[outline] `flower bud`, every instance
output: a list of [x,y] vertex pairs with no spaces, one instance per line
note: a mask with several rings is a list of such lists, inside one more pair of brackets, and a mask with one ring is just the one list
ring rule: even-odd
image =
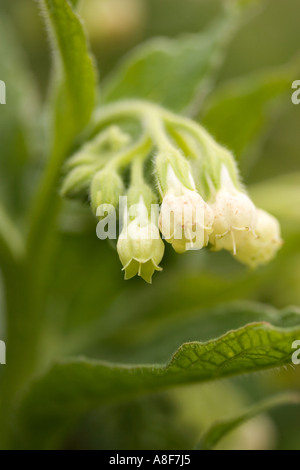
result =
[[131,139],[130,135],[126,133],[117,126],[113,125],[98,134],[91,140],[85,144],[70,158],[66,162],[64,166],[65,170],[69,171],[76,167],[83,165],[94,165],[95,169],[95,172],[98,171],[106,164],[109,157],[119,151],[130,143]]
[[66,176],[63,182],[60,192],[62,197],[71,198],[75,198],[82,197],[88,194],[88,189],[93,176],[94,170],[93,166],[89,165],[81,165],[71,170]]
[[134,184],[130,186],[127,193],[127,197],[128,205],[132,210],[129,211],[132,219],[138,216],[140,211],[141,212],[146,215],[146,220],[148,220],[150,214],[156,203],[157,205],[157,198],[155,194],[151,188],[147,183],[142,182],[138,185]]
[[159,220],[159,227],[167,242],[172,244],[175,252],[182,253],[190,249],[200,249],[208,244],[208,236],[212,226],[213,220],[213,215],[211,210],[199,194],[195,191],[186,190],[182,196],[176,196],[171,192],[166,194],[163,200]]
[[256,236],[250,233],[247,237],[245,232],[239,234],[239,247],[236,254],[236,258],[240,261],[254,268],[267,263],[273,259],[282,245],[280,225],[277,219],[268,213],[261,209],[257,209],[257,223],[255,231]]
[[150,222],[145,225],[141,225],[137,219],[125,226],[118,240],[117,249],[121,262],[124,267],[125,275],[125,279],[129,279],[137,275],[143,278],[146,282],[151,283],[153,274],[156,271],[161,271],[159,264],[163,257],[164,253],[164,244],[160,236],[157,226]]
[[113,207],[117,207],[119,202],[119,197],[123,195],[125,191],[124,185],[122,180],[120,176],[114,171],[106,170],[105,169],[100,171],[93,177],[91,187],[91,193],[90,191],[92,209],[96,212],[98,207],[102,204],[112,205]]
[[168,178],[169,189],[163,199],[159,219],[159,227],[167,242],[171,244],[176,252],[182,253],[190,249],[200,249],[208,243],[209,234],[212,230],[213,214],[210,208],[199,194],[194,190],[190,190],[183,186],[176,177],[171,169]]
[[241,231],[254,232],[257,220],[257,210],[254,204],[246,194],[236,188],[232,182],[226,168],[223,166],[221,180],[222,182],[221,187],[216,193],[215,198],[211,206],[214,213],[213,231],[210,237],[210,241],[215,251],[226,249],[233,252],[235,254],[237,250],[237,244],[238,240],[237,233]]

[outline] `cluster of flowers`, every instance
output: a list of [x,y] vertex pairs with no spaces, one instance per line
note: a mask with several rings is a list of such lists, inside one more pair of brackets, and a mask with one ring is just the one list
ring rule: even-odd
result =
[[[231,153],[216,143],[201,126],[187,119],[176,116],[152,105],[143,105],[142,110],[148,119],[141,115],[145,131],[138,141],[132,142],[132,138],[115,125],[103,131],[68,162],[68,173],[62,191],[66,197],[83,190],[89,193],[94,212],[101,203],[116,207],[120,196],[127,194],[128,203],[139,207],[134,213],[127,211],[123,214],[123,227],[117,243],[117,249],[125,274],[125,280],[138,275],[148,282],[152,280],[153,272],[162,270],[159,266],[164,254],[163,237],[179,254],[189,250],[197,250],[207,247],[212,251],[227,250],[239,261],[252,267],[267,263],[273,258],[282,244],[279,222],[271,215],[254,205],[240,181],[235,161]],[[131,166],[130,183],[126,186],[123,180],[124,168]],[[160,203],[160,210],[154,218],[150,208],[155,203]],[[151,185],[149,176],[154,177],[155,181]]]

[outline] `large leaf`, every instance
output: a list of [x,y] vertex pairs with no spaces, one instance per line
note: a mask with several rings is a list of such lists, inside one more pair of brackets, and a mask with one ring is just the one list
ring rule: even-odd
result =
[[[229,329],[241,327],[249,322],[268,321],[279,326],[287,326],[286,322],[276,323],[284,315],[269,307],[250,303],[242,303],[243,299],[266,299],[266,294],[281,277],[283,263],[277,262],[258,271],[250,271],[240,265],[227,253],[214,254],[202,250],[198,252],[191,252],[179,259],[168,257],[165,262],[163,274],[154,283],[150,290],[138,282],[128,283],[113,298],[110,294],[111,303],[105,306],[101,287],[97,287],[98,281],[103,275],[96,257],[86,256],[91,266],[76,277],[80,280],[84,273],[86,288],[78,290],[76,297],[71,299],[65,336],[62,344],[63,354],[74,355],[79,351],[89,356],[116,361],[137,361],[164,362],[173,351],[185,341],[198,340],[205,341],[223,334]],[[121,278],[120,269],[117,263],[110,272],[117,279]],[[79,321],[75,327],[73,320],[75,316]],[[61,254],[60,260],[65,260],[65,255]],[[231,301],[239,301],[236,305]],[[88,244],[92,247],[92,241]]]
[[131,98],[146,99],[161,104],[174,111],[194,114],[198,111],[205,94],[209,91],[212,79],[224,55],[224,49],[235,29],[239,17],[235,9],[227,9],[223,18],[215,23],[206,33],[186,35],[178,39],[157,38],[149,41],[129,54],[107,81],[104,90],[103,101],[107,102]]
[[[300,326],[291,329],[277,328],[267,323],[255,323],[230,332],[215,340],[204,343],[195,342],[183,344],[173,356],[167,365],[149,365],[127,366],[83,359],[63,361],[52,366],[48,372],[34,383],[21,403],[19,412],[21,433],[27,447],[43,448],[57,445],[57,440],[80,415],[103,404],[127,400],[138,395],[156,392],[172,386],[181,385],[196,382],[202,382],[291,364],[292,343],[300,337]],[[38,435],[35,429],[39,429]]]
[[[168,316],[160,319],[152,317],[134,321],[126,316],[127,321],[117,327],[115,332],[97,343],[98,348],[87,348],[89,355],[97,353],[98,357],[112,358],[114,360],[128,363],[136,361],[164,362],[180,344],[197,340],[203,342],[215,337],[219,337],[232,329],[237,329],[248,323],[257,322],[269,322],[278,327],[292,327],[300,323],[300,310],[296,308],[286,309],[279,311],[266,305],[257,304],[253,302],[239,302],[221,303],[212,308],[200,308],[178,312]],[[67,348],[69,337],[65,337],[65,344]],[[92,331],[90,327],[91,337],[93,338]]]
[[300,404],[300,394],[294,393],[286,393],[265,400],[253,406],[238,416],[215,423],[210,429],[203,434],[196,448],[198,450],[211,450],[219,443],[222,438],[246,422],[258,415],[276,407],[287,404]]
[[216,138],[219,142],[225,145],[236,153],[237,158],[241,158],[247,147],[260,137],[265,128],[270,121],[271,113],[274,103],[287,95],[290,91],[291,84],[300,67],[300,62],[298,57],[292,64],[288,64],[287,66],[241,78],[232,80],[226,84],[221,86],[211,97],[202,113],[202,123]]

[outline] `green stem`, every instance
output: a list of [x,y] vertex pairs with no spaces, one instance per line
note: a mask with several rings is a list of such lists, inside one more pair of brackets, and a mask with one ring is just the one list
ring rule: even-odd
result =
[[159,114],[159,110],[154,108],[154,109],[150,108],[147,113],[145,123],[149,132],[159,151],[164,152],[174,152],[175,148],[173,144],[170,139],[169,139],[164,126],[164,123]]
[[48,270],[53,252],[54,232],[55,222],[59,207],[59,199],[56,189],[62,163],[68,149],[66,138],[63,145],[55,137],[53,148],[43,177],[35,198],[30,220],[30,228],[24,251],[24,258],[17,262],[10,260],[4,265],[6,304],[6,324],[7,364],[4,372],[0,403],[0,448],[5,449],[13,447],[14,433],[13,421],[14,409],[20,396],[28,383],[39,369],[45,355],[41,345],[45,296]]
[[[6,338],[7,364],[4,368],[1,385],[0,406],[0,448],[6,448],[5,444],[10,433],[8,428],[12,411],[13,398],[16,394],[18,390],[18,385],[23,379],[23,369],[22,364],[25,359],[26,364],[31,363],[32,357],[27,360],[25,356],[29,353],[29,349],[16,347],[18,342],[22,343],[23,338],[27,335],[25,331],[32,328],[30,324],[23,323],[23,319],[22,314],[25,314],[27,303],[27,289],[24,280],[23,271],[25,250],[24,243],[22,236],[15,225],[6,212],[3,207],[0,207],[0,245],[1,265],[5,291],[6,313]],[[25,349],[23,353],[18,354],[18,351]],[[4,339],[1,332],[0,339]]]
[[134,159],[131,166],[131,184],[138,187],[144,184],[145,183],[144,176],[144,165],[145,157],[146,156],[142,155]]
[[23,260],[19,263],[8,263],[3,265],[4,279],[4,283],[6,298],[6,337],[7,363],[5,367],[1,389],[0,410],[0,449],[7,449],[11,444],[11,440],[13,433],[13,424],[12,420],[14,408],[19,397],[28,378],[36,368],[38,358],[39,318],[34,309],[30,298],[32,290],[27,261]]
[[149,153],[152,147],[152,143],[149,135],[145,133],[136,143],[127,149],[121,151],[114,156],[106,166],[106,169],[114,171],[120,170],[127,166],[136,156],[141,155],[145,155]]
[[170,134],[174,140],[178,147],[182,149],[184,154],[186,155],[188,159],[192,160],[197,161],[199,157],[199,150],[195,145],[195,139],[191,136],[186,131],[185,129],[181,129],[175,128],[171,126],[167,126],[167,129]]
[[40,332],[42,323],[41,306],[42,289],[41,274],[35,267],[33,260],[29,255],[18,232],[7,218],[4,228],[10,232],[10,237],[4,237],[5,231],[1,230],[2,246],[5,239],[8,255],[2,264],[5,292],[7,364],[4,371],[1,390],[0,407],[0,449],[8,449],[12,444],[14,432],[12,418],[14,414],[14,408],[29,379],[39,367],[39,359],[42,355],[39,342],[41,336]]
[[94,120],[94,127],[93,134],[106,125],[119,119],[123,119],[126,117],[132,117],[142,121],[159,147],[166,148],[174,147],[166,134],[163,123],[183,128],[195,137],[201,144],[205,143],[216,150],[220,150],[220,146],[204,128],[190,119],[175,114],[159,106],[146,101],[134,100],[129,101],[123,101],[109,105],[95,115]]
[[197,158],[206,162],[206,172],[211,174],[211,180],[215,185],[217,190],[220,184],[220,165],[224,163],[230,171],[231,178],[237,188],[243,190],[240,183],[238,170],[234,159],[231,153],[215,141],[211,135],[200,125],[189,119],[166,112],[164,112],[164,118],[167,123],[175,128],[180,128],[186,131],[195,138],[201,149]]
[[122,119],[130,117],[135,119],[142,123],[143,127],[148,131],[152,139],[160,150],[174,150],[174,146],[168,137],[165,130],[162,118],[168,112],[159,106],[146,101],[134,100],[123,101],[105,106],[105,108],[95,114],[92,135],[94,135],[105,126]]
[[203,149],[204,154],[208,154],[210,149],[218,153],[222,148],[204,128],[190,119],[175,114],[159,106],[146,101],[134,100],[129,101],[124,101],[108,105],[100,112],[95,115],[94,121],[95,133],[104,126],[116,120],[131,117],[140,120],[148,131],[160,151],[177,150],[172,141],[168,136],[164,123],[168,126],[185,130],[196,139]]

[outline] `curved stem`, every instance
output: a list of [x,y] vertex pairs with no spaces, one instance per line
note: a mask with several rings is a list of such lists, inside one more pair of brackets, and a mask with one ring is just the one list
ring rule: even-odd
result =
[[[178,127],[174,128],[174,127],[169,126],[167,127],[168,131],[174,140],[178,147],[182,149],[184,154],[191,160],[195,160],[194,161],[198,160],[199,156],[199,149],[196,149],[194,136],[189,135],[187,131],[184,129],[179,129]],[[191,142],[193,138],[194,142]]]
[[164,131],[164,122],[184,129],[194,136],[204,147],[209,146],[216,150],[220,150],[220,146],[203,127],[189,119],[175,114],[155,104],[146,101],[134,100],[114,103],[105,107],[105,109],[95,114],[94,119],[94,127],[93,134],[106,125],[115,120],[121,119],[129,116],[142,121],[147,127],[153,139],[159,147],[164,149],[174,147]]
[[149,136],[146,132],[138,141],[128,148],[123,150],[119,152],[107,163],[106,168],[117,171],[121,169],[130,164],[133,159],[137,156],[141,155],[145,156],[149,153],[152,147],[152,143]]
[[160,151],[174,151],[175,148],[171,141],[168,137],[165,129],[163,120],[159,114],[159,110],[151,107],[146,114],[145,120],[145,124],[153,140],[157,146]]
[[223,162],[227,167],[231,169],[230,174],[234,183],[237,188],[241,187],[239,179],[239,174],[237,166],[231,153],[215,141],[213,137],[199,124],[194,122],[190,119],[175,115],[166,111],[164,113],[164,117],[167,122],[175,127],[178,127],[183,129],[196,139],[202,150],[198,155],[198,159],[203,159],[208,163],[207,168],[211,168],[211,179],[217,187],[220,183],[220,164]]

